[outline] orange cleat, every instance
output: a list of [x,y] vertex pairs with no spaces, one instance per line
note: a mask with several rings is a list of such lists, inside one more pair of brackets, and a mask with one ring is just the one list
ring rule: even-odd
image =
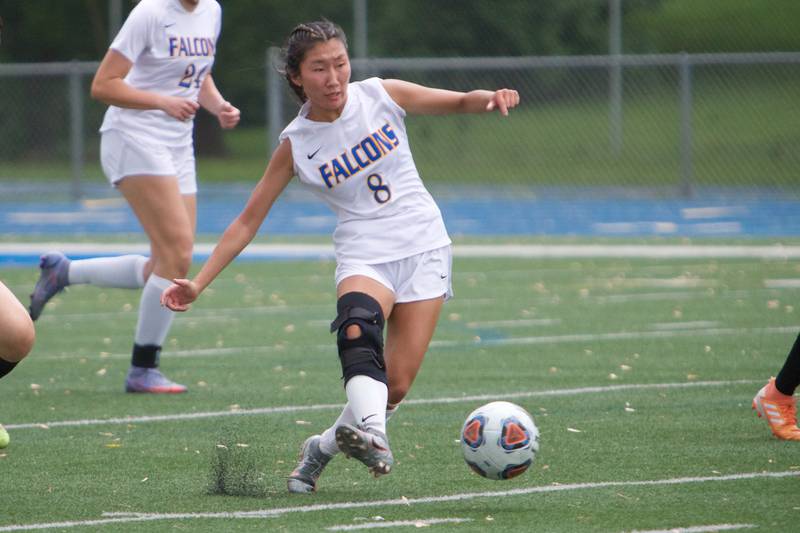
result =
[[773,434],[778,438],[783,440],[800,441],[800,430],[797,426],[797,410],[795,398],[781,393],[775,388],[775,380],[773,376],[765,386],[761,388],[754,398],[752,404],[753,409],[757,411],[758,416],[766,419]]

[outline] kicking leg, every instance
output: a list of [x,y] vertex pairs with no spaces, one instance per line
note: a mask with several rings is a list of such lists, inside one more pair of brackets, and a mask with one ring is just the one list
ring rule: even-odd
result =
[[378,282],[365,276],[356,275],[343,279],[338,288],[337,317],[332,324],[331,331],[337,333],[337,342],[348,401],[355,423],[350,424],[344,423],[336,427],[335,436],[338,447],[347,457],[354,457],[366,465],[376,477],[388,473],[393,463],[385,428],[387,389],[386,367],[383,354],[383,329],[386,315],[390,313],[394,300],[393,292]]

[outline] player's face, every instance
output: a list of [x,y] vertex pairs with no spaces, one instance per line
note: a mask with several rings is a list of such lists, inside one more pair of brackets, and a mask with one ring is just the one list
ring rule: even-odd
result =
[[303,60],[300,65],[300,74],[292,80],[301,86],[311,103],[310,119],[334,121],[341,113],[347,98],[347,89],[351,73],[349,58],[344,44],[338,39],[333,39],[317,44],[307,51]]

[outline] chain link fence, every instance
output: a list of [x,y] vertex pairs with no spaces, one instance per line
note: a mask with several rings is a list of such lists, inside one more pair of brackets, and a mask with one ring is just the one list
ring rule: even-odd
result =
[[[646,55],[495,58],[383,59],[353,60],[354,80],[370,76],[395,77],[418,83],[456,90],[507,86],[519,89],[523,104],[508,119],[498,115],[409,117],[407,123],[417,164],[427,184],[438,190],[480,195],[488,190],[530,195],[552,193],[575,197],[593,197],[600,191],[628,194],[640,190],[667,196],[764,193],[798,194],[800,185],[800,53],[767,53],[759,54]],[[88,98],[89,84],[97,63],[0,64],[0,180],[8,183],[68,183],[71,196],[80,197],[88,184],[103,184],[98,158],[100,125],[105,106]],[[298,110],[281,76],[268,66],[264,76],[267,110],[262,129],[226,133],[225,143],[235,145],[227,159],[199,157],[200,178],[214,180],[213,168],[226,168],[251,160],[258,173],[245,176],[256,180],[279,132]]]

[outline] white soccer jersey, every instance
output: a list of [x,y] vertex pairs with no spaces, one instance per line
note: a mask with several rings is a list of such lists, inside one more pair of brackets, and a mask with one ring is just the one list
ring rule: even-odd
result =
[[[128,84],[137,89],[196,100],[205,76],[211,72],[221,25],[221,9],[216,0],[201,0],[192,12],[186,11],[178,0],[142,0],[132,11],[110,47],[132,61],[133,65],[125,79]],[[141,110],[110,106],[107,111],[100,132],[113,129],[165,145],[176,146],[191,144],[193,121],[180,121],[159,110]]]
[[280,135],[280,140],[290,139],[295,172],[301,182],[326,202],[337,215],[337,224],[333,236],[336,255],[338,263],[373,264],[393,261],[450,244],[440,210],[423,184],[412,157],[404,121],[405,111],[391,99],[378,78],[372,78],[364,81],[349,83],[347,100],[340,118],[330,123],[312,121],[306,118],[310,107],[308,101],[301,109],[298,115]]

